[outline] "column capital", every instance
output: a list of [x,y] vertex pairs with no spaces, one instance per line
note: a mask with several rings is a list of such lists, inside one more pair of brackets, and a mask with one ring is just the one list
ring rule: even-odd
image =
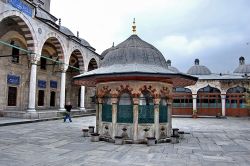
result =
[[221,94],[221,99],[226,99],[226,94]]
[[195,99],[197,98],[197,94],[192,94],[192,98]]
[[38,60],[39,62],[40,57],[39,56],[35,54],[31,54],[29,57],[30,63],[36,65],[37,65]]
[[111,103],[113,104],[117,104],[118,100],[118,98],[114,97],[111,98]]
[[139,105],[139,98],[133,98],[133,104],[135,105]]
[[160,100],[162,99],[159,98],[154,98],[154,105],[159,105],[160,104]]
[[61,72],[64,73],[67,71],[68,67],[66,64],[61,64],[60,67]]

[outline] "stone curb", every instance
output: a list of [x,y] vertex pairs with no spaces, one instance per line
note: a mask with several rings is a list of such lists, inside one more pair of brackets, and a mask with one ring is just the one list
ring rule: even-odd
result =
[[[48,121],[63,119],[63,117],[56,117],[52,118],[38,119],[27,120],[12,122],[0,123],[0,127],[7,126],[22,124],[34,123]],[[79,115],[71,116],[71,117],[75,118],[89,116],[93,116],[97,114],[93,113],[88,113],[90,114]]]

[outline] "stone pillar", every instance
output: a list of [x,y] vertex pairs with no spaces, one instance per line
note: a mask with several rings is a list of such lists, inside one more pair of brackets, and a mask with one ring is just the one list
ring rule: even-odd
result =
[[30,59],[31,63],[30,81],[29,97],[28,110],[26,111],[31,112],[36,112],[35,105],[36,105],[35,101],[36,103],[36,84],[37,86],[36,82],[37,78],[36,80],[37,74],[37,67],[38,57],[35,55],[31,55]]
[[155,130],[154,128],[155,132],[155,137],[158,141],[159,137],[159,126],[160,128],[159,123],[159,105],[160,99],[154,99],[154,124]]
[[193,102],[193,110],[196,110],[197,112],[197,94],[192,94]]
[[133,108],[133,140],[135,143],[138,139],[138,113],[139,113],[138,109],[139,99],[137,98],[133,98],[133,105],[134,103]]
[[172,100],[168,100],[167,106],[168,112],[168,127],[169,125],[167,132],[167,136],[170,137],[171,136],[172,124]]
[[97,98],[97,102],[98,102],[96,105],[96,129],[97,133],[101,134],[100,133],[100,129],[101,131],[100,126],[101,128],[102,114],[102,104],[103,100],[101,98]]
[[221,98],[222,110],[222,116],[226,116],[226,94],[221,94]]
[[114,139],[116,135],[116,130],[117,116],[117,101],[118,101],[116,97],[112,97],[111,101],[112,103],[112,138]]
[[81,90],[80,97],[81,101],[80,99],[80,110],[86,112],[85,105],[85,86],[81,86]]
[[66,70],[68,69],[64,68],[60,71],[62,71],[61,75],[61,79],[60,94],[60,106],[59,111],[65,111],[64,104],[65,106],[65,93],[66,79]]

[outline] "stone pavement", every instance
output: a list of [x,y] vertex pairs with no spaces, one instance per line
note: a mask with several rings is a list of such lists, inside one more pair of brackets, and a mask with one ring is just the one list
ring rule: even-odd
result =
[[73,123],[63,123],[62,120],[49,121],[8,126],[4,126],[0,127],[0,166],[45,166],[49,165],[54,166],[95,166],[106,165],[110,166],[123,165],[139,166],[192,165],[204,165],[223,166],[240,165],[244,166],[250,165],[250,120],[247,118],[210,119],[202,118],[195,119],[187,118],[173,118],[173,126],[190,133],[185,135],[185,139],[178,144],[164,143],[149,147],[145,145],[128,144],[126,145],[115,145],[111,143],[101,142],[94,143],[90,141],[90,137],[86,138],[82,137],[81,129],[86,128],[90,125],[95,125],[95,116],[89,117],[73,118]]

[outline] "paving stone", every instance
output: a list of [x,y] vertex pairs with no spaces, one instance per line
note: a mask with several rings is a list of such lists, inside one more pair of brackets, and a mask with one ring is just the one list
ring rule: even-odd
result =
[[224,165],[229,166],[240,165],[245,166],[250,164],[250,129],[249,120],[240,118],[216,119],[210,119],[200,118],[194,119],[190,118],[173,118],[173,126],[178,128],[185,132],[189,132],[191,134],[185,134],[184,139],[178,144],[165,143],[152,146],[148,146],[144,144],[138,144],[114,145],[113,143],[101,142],[91,142],[89,137],[82,137],[81,129],[86,128],[91,125],[95,125],[95,117],[85,117],[81,118],[74,118],[72,123],[64,123],[60,120],[44,122],[26,124],[0,127],[0,166],[19,166],[23,165],[28,166],[77,166],[81,165],[86,166],[101,166],[105,165],[114,166],[141,166],[190,165],[194,166],[199,165],[209,166]]

